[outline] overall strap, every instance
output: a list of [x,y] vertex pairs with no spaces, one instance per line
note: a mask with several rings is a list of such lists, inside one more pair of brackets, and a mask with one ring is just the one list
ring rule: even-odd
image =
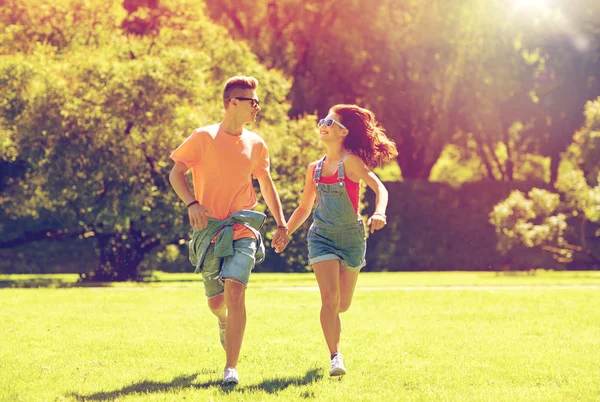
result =
[[347,155],[351,154],[351,152],[346,152],[342,157],[338,165],[338,183],[339,181],[340,185],[343,185],[345,175],[344,168],[344,160]]
[[327,155],[324,156],[324,157],[319,160],[315,169],[313,178],[314,182],[318,184],[320,180],[321,176],[322,168],[324,161]]

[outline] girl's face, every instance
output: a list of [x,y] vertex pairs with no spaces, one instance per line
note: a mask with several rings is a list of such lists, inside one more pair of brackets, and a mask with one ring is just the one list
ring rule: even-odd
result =
[[330,112],[326,118],[322,119],[318,122],[319,132],[321,140],[325,142],[335,143],[339,143],[343,142],[344,138],[348,133],[348,131],[343,125],[340,121],[340,116],[335,113]]

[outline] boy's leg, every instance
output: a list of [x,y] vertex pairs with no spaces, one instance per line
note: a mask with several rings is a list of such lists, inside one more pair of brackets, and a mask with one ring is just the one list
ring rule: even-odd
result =
[[224,323],[226,322],[227,315],[226,312],[226,307],[224,299],[224,294],[220,294],[213,297],[208,298],[208,305],[212,313],[218,318],[219,322]]
[[254,267],[257,247],[256,239],[249,238],[235,240],[233,245],[234,251],[234,255],[230,257],[226,257],[223,261],[221,272],[221,276],[224,282],[224,301],[227,311],[227,322],[225,334],[226,356],[226,368],[235,368],[239,359],[246,323],[245,290],[249,279],[250,273]]
[[226,341],[225,337],[226,329],[227,315],[227,311],[224,299],[224,294],[220,294],[210,298],[208,298],[208,304],[211,311],[218,318],[219,338],[221,344],[224,350],[226,347]]
[[227,313],[224,298],[224,284],[220,277],[220,273],[222,264],[222,259],[214,257],[214,245],[211,245],[207,251],[202,267],[202,275],[209,308],[214,315],[218,318],[219,334],[219,339],[224,349],[225,347],[225,329]]
[[225,334],[226,366],[235,368],[237,365],[241,349],[246,323],[245,294],[245,286],[236,280],[228,279],[225,282],[225,303],[227,310],[227,321]]

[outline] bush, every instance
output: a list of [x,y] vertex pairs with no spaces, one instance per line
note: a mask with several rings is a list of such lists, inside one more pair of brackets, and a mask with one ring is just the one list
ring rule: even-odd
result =
[[[366,271],[440,271],[457,270],[480,271],[505,270],[518,270],[538,267],[559,269],[564,267],[548,257],[538,252],[519,246],[504,256],[496,247],[496,235],[494,227],[488,222],[488,215],[495,204],[504,198],[514,189],[526,190],[535,186],[543,187],[548,185],[531,182],[516,182],[504,183],[483,181],[463,184],[459,189],[446,184],[417,181],[385,183],[389,193],[389,203],[387,213],[388,224],[384,229],[374,233],[368,239]],[[365,212],[370,213],[374,204],[374,194],[367,190],[366,201],[368,205]]]
[[504,250],[509,250],[516,245],[543,250],[551,253],[556,260],[568,263],[575,262],[579,268],[600,268],[600,134],[600,97],[596,100],[588,102],[585,109],[586,123],[574,136],[565,158],[571,168],[562,170],[553,191],[533,189],[526,194],[519,192],[514,192],[507,198],[494,207],[489,219],[496,227],[499,247]]

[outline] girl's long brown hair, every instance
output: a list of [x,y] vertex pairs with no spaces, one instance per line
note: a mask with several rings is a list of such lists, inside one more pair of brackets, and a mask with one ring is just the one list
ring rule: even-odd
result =
[[371,169],[395,158],[398,154],[395,143],[385,135],[385,130],[376,119],[374,113],[369,110],[360,107],[356,105],[343,104],[339,104],[332,107],[330,110],[340,116],[341,123],[350,131],[344,141],[344,146],[356,155]]

